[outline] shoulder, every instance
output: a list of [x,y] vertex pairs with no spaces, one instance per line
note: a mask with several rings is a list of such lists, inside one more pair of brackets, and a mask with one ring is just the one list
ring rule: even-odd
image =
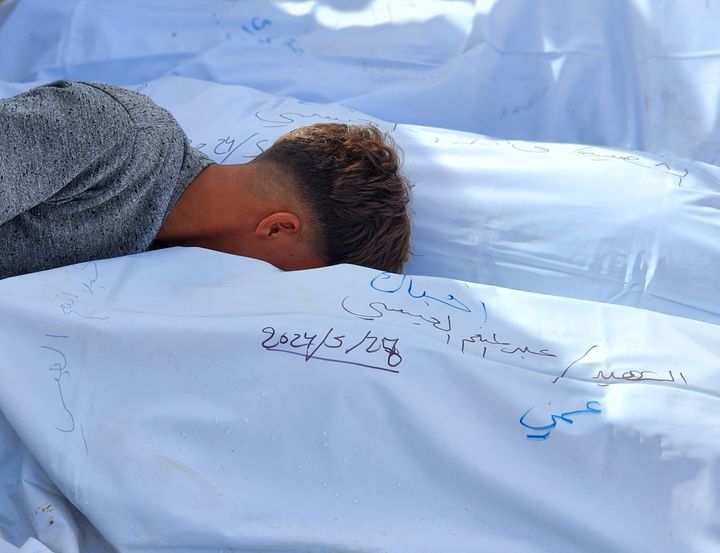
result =
[[17,116],[36,117],[46,116],[50,119],[61,117],[69,113],[86,115],[95,110],[104,111],[109,109],[108,116],[127,117],[127,113],[122,109],[120,104],[111,97],[90,84],[73,81],[56,81],[33,88],[16,96],[2,100],[1,107],[3,112]]
[[60,80],[40,86],[8,99],[0,101],[0,111],[17,118],[24,117],[33,120],[33,124],[36,128],[38,121],[46,120],[48,126],[70,128],[80,125],[98,125],[107,130],[123,128],[144,128],[158,126],[178,125],[170,113],[156,104],[148,97],[137,92],[105,83]]
[[0,203],[14,206],[0,221],[35,206],[40,202],[62,200],[73,197],[103,180],[103,176],[131,165],[135,167],[152,162],[159,163],[172,151],[182,155],[184,135],[170,114],[141,94],[110,85],[63,80],[36,87],[16,96],[0,101],[0,128],[2,132],[0,143],[0,179],[6,183],[0,189]]
[[30,90],[0,102],[0,121],[7,130],[9,137],[20,140],[44,149],[52,146],[89,146],[98,142],[112,142],[132,125],[132,120],[127,111],[114,99],[88,84],[71,81],[56,81]]
[[115,103],[123,108],[134,125],[143,128],[158,126],[178,126],[175,118],[165,109],[161,107],[148,97],[138,92],[108,84],[92,82],[75,83],[93,90],[96,96],[104,96],[107,101]]

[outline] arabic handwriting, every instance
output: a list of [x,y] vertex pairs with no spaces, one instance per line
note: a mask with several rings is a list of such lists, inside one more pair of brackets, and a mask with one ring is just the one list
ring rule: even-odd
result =
[[82,281],[81,283],[85,290],[93,296],[96,290],[104,290],[106,286],[98,285],[97,283],[99,276],[99,271],[96,262],[90,262],[77,268],[77,270],[84,271],[89,267],[89,272]]
[[550,151],[549,148],[543,145],[538,145],[523,143],[523,148],[517,145],[510,141],[506,141],[508,145],[517,150],[528,153],[547,153]]
[[[626,153],[614,153],[610,150],[597,151],[593,146],[585,146],[574,151],[573,153],[580,155],[592,161],[597,162],[616,160],[621,161],[644,168],[649,170],[662,172],[672,176],[678,178],[677,186],[682,186],[683,179],[688,176],[689,172],[687,168],[679,169],[672,169],[667,162],[655,163],[653,160]],[[609,153],[600,153],[602,152],[611,152]]]
[[565,368],[563,372],[552,380],[552,383],[556,383],[559,379],[564,378],[570,369],[576,364],[582,360],[589,355],[591,351],[600,346],[597,345],[593,345],[580,357],[572,362],[569,366]]
[[261,110],[254,113],[255,118],[267,124],[263,126],[267,128],[285,127],[295,124],[298,118],[305,119],[318,119],[348,123],[358,123],[368,125],[372,125],[376,123],[366,118],[358,118],[340,117],[322,114],[315,111],[311,113],[303,113],[290,111],[286,111],[275,114],[261,115]]
[[[468,306],[451,294],[447,294],[445,298],[441,298],[429,295],[425,290],[418,292],[414,290],[414,278],[406,275],[399,275],[383,272],[376,276],[370,281],[370,285],[374,290],[385,293],[394,293],[400,290],[407,284],[405,288],[406,292],[410,297],[423,300],[428,306],[429,304],[427,300],[434,301],[464,312],[471,313],[472,311]],[[487,314],[484,302],[481,302],[485,316],[484,321],[487,317]],[[383,281],[391,281],[389,283]]]
[[258,149],[259,153],[252,155],[243,155],[243,157],[248,159],[252,159],[265,152],[265,148],[260,144],[271,142],[267,139],[261,139],[255,142],[256,149],[257,148]]
[[384,302],[376,301],[368,303],[367,306],[372,312],[358,313],[350,309],[347,305],[350,296],[346,296],[341,303],[342,309],[348,313],[358,318],[365,320],[374,320],[382,317],[387,313],[397,313],[417,320],[411,324],[420,325],[421,323],[416,321],[419,320],[429,324],[433,327],[444,332],[449,332],[453,329],[450,317],[448,314],[442,320],[434,316],[413,313],[400,308],[394,308],[390,307]]
[[[673,167],[671,162],[643,157],[626,152],[600,149],[594,146],[585,146],[572,150],[568,150],[568,155],[580,156],[590,162],[620,162],[630,164],[650,171],[664,173],[677,179],[677,185],[683,187],[683,181],[689,174],[688,168],[684,166]],[[517,143],[507,140],[502,142],[492,141],[486,137],[471,139],[469,137],[463,140],[441,141],[445,144],[471,146],[500,146],[504,144],[518,151],[531,154],[561,154],[565,153],[550,149],[549,144],[532,144],[524,142]],[[437,143],[437,137],[433,137]]]
[[[99,283],[100,273],[96,262],[90,262],[71,267],[66,270],[69,277],[75,281],[73,285],[58,293],[54,298],[59,301],[58,306],[65,316],[75,315],[85,319],[108,320],[108,316],[90,314],[95,307],[97,300],[95,294],[105,290],[105,286]],[[76,275],[81,279],[76,281]]]
[[[609,374],[605,374],[603,370],[598,370],[597,374],[592,379],[601,380],[604,382],[597,382],[597,386],[609,386],[608,380],[635,382],[668,382],[675,383],[676,381],[672,370],[668,370],[668,378],[660,378],[656,376],[645,376],[648,375],[657,375],[656,371],[645,370],[641,371],[632,369],[632,370],[625,371],[620,374],[616,374],[613,370]],[[680,370],[679,375],[686,386],[687,381]]]
[[[320,360],[365,367],[388,372],[399,373],[397,367],[401,364],[403,359],[398,347],[399,339],[376,335],[369,331],[358,341],[357,337],[349,338],[346,334],[338,333],[334,328],[330,328],[319,342],[315,342],[319,338],[319,333],[297,332],[284,332],[277,337],[277,332],[274,327],[267,326],[262,329],[262,333],[267,335],[260,345],[267,351],[279,352],[303,356],[305,361]],[[368,357],[377,364],[367,363]],[[333,351],[324,352],[322,348]],[[323,356],[318,355],[319,351]]]
[[[275,44],[284,37],[277,35],[268,35],[269,30],[273,24],[272,20],[262,17],[251,17],[249,24],[243,24],[239,27],[245,34],[257,40],[259,44]],[[296,54],[304,54],[304,49],[298,43],[297,38],[291,37],[280,43]],[[230,34],[226,32],[226,37],[230,39]],[[219,20],[216,20],[216,25],[219,24]]]
[[[68,280],[67,285],[52,298],[52,302],[68,317],[76,316],[88,320],[106,320],[110,317],[99,312],[101,297],[107,290],[103,283],[100,268],[97,262],[93,261],[67,267],[64,274]],[[61,418],[53,422],[57,432],[72,433],[79,427],[86,454],[88,454],[88,446],[82,425],[72,411],[67,399],[66,388],[71,378],[70,359],[68,349],[73,342],[70,334],[60,330],[45,333],[40,348],[53,357],[47,367],[56,386],[58,402],[61,409]]]
[[547,348],[533,349],[528,346],[517,346],[508,341],[504,341],[498,338],[496,332],[492,332],[492,337],[479,333],[474,334],[468,338],[464,338],[461,343],[461,352],[465,354],[466,344],[481,344],[483,347],[482,357],[486,358],[488,347],[497,346],[495,350],[508,355],[519,355],[524,359],[525,354],[542,357],[558,357]]
[[622,155],[617,153],[601,153],[594,151],[594,146],[584,146],[572,152],[588,158],[594,161],[605,161],[613,159],[624,161],[636,161],[640,159],[640,157],[629,154]]
[[583,414],[598,414],[602,412],[599,401],[590,401],[586,402],[585,409],[573,410],[564,412],[559,415],[550,414],[551,423],[544,425],[531,425],[526,422],[526,418],[533,409],[532,407],[525,412],[519,419],[520,424],[524,427],[537,433],[534,434],[526,434],[527,439],[534,440],[545,440],[549,437],[550,433],[556,426],[559,420],[570,424],[574,424],[573,416]]
[[497,337],[495,332],[493,332],[492,338],[486,338],[483,334],[479,333],[473,335],[468,338],[463,339],[461,345],[461,350],[464,354],[466,343],[482,343],[494,345],[508,346],[512,344],[509,342],[500,341]]
[[213,153],[224,156],[219,163],[225,163],[237,150],[254,137],[261,133],[256,132],[239,141],[236,146],[236,139],[228,135],[228,136],[218,139],[217,143],[213,149]]
[[[270,141],[264,137],[251,142],[251,139],[259,137],[260,132],[255,132],[243,137],[239,137],[227,135],[216,138],[214,140],[214,145],[208,155],[215,158],[221,163],[225,163],[232,157],[240,157],[248,159],[253,159],[265,151],[263,144]],[[191,139],[188,139],[189,143],[197,150],[201,151],[207,148],[209,143],[213,141],[205,142],[195,142]],[[254,146],[254,151],[251,147]]]
[[[371,279],[370,283],[370,287],[381,292],[389,293],[393,293],[399,291],[403,286],[407,277],[404,275],[396,275],[391,273],[383,272]],[[380,289],[376,283],[377,279],[385,280],[394,280],[392,279],[399,276],[401,279],[397,286],[393,285],[381,288]]]
[[501,348],[500,351],[511,355],[517,353],[523,354],[524,353],[530,354],[538,356],[551,357],[557,357],[556,355],[550,352],[545,348],[535,351],[526,346],[521,347],[516,347],[511,350],[508,348]]
[[[272,21],[264,18],[257,17],[253,17],[250,22],[252,27],[253,31],[261,31],[272,24]],[[246,26],[242,25],[242,29],[248,31],[246,32],[252,33],[252,31],[248,30]]]
[[66,402],[63,390],[63,379],[71,377],[68,368],[68,358],[61,348],[69,337],[62,335],[45,333],[45,338],[52,338],[52,341],[47,340],[54,345],[41,345],[42,349],[52,352],[52,361],[48,368],[57,387],[57,392],[60,405],[64,413],[65,420],[63,425],[54,424],[55,428],[61,432],[67,433],[75,431],[75,418],[68,406]]

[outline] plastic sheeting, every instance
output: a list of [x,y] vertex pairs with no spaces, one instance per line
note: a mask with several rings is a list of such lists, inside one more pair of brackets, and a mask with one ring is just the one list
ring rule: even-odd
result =
[[0,95],[14,94],[45,80],[68,78],[109,81],[146,93],[177,116],[196,146],[221,163],[245,162],[289,128],[319,120],[374,121],[392,134],[405,152],[407,172],[414,182],[414,254],[405,277],[348,266],[284,274],[261,262],[195,249],[172,249],[0,281],[0,552],[189,551],[212,549],[226,551],[713,551],[718,549],[718,361],[719,177],[716,152],[718,6],[709,2],[410,2],[177,2],[6,1],[0,4]]

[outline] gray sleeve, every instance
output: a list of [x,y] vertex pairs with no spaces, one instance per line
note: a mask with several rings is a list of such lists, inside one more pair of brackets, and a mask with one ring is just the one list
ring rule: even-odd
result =
[[[124,107],[110,96],[80,83],[62,81],[36,88],[20,95],[0,101],[0,225],[42,203],[62,195],[62,190],[93,162],[126,138],[126,134],[132,131],[132,121]],[[62,197],[62,202],[72,198]]]

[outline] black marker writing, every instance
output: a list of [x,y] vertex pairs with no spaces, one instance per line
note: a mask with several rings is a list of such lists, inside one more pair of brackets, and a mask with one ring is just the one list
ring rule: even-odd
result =
[[[398,348],[399,339],[376,335],[369,331],[359,340],[338,332],[334,328],[330,328],[321,339],[317,341],[319,334],[304,332],[285,332],[279,335],[273,326],[262,328],[262,333],[268,336],[262,341],[261,346],[267,351],[280,352],[302,356],[306,361],[319,360],[365,367],[395,373],[400,371],[396,368],[402,363],[402,357]],[[375,363],[367,362],[377,360]]]
[[[612,371],[607,375],[600,369],[592,379],[601,380],[604,382],[597,382],[598,386],[609,386],[608,381],[645,382],[667,382],[676,383],[673,371],[668,370],[668,378],[660,378],[656,372],[648,370],[641,371],[635,370],[630,370],[616,373]],[[682,379],[685,385],[687,385],[687,381],[681,371],[679,375]]]
[[450,316],[446,315],[442,320],[434,316],[413,313],[400,308],[394,308],[390,307],[384,302],[375,301],[367,304],[368,310],[362,313],[351,310],[347,305],[349,297],[345,297],[341,302],[341,306],[344,311],[358,318],[365,320],[374,320],[382,317],[386,314],[393,313],[397,313],[408,317],[413,320],[413,324],[420,325],[421,321],[430,325],[435,328],[444,332],[451,332],[452,326]]
[[240,141],[236,144],[236,139],[229,136],[218,139],[217,143],[213,151],[216,155],[224,155],[220,162],[224,163],[242,146],[252,138],[260,134],[259,132],[256,132]]
[[564,378],[568,372],[575,364],[579,362],[583,359],[588,355],[589,355],[592,350],[598,347],[597,345],[593,345],[579,358],[574,361],[558,376],[552,380],[552,383],[556,383],[560,378]]
[[[373,121],[362,118],[355,118],[337,117],[328,115],[324,115],[316,112],[308,113],[290,112],[292,111],[282,112],[274,115],[261,115],[261,111],[257,111],[254,115],[258,120],[270,124],[263,125],[267,128],[286,127],[296,123],[297,119],[318,119],[350,123],[359,123],[369,125],[374,125]],[[273,116],[274,119],[268,118]]]

